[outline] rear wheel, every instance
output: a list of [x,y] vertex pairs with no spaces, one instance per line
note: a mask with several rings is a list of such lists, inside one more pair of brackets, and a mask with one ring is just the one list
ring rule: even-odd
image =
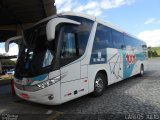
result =
[[96,78],[95,76],[94,87],[94,92],[91,94],[96,97],[97,96],[99,96],[103,94],[106,86],[105,82],[106,84],[106,76],[101,73],[97,73]]
[[142,64],[141,66],[139,75],[141,78],[144,74],[144,68]]

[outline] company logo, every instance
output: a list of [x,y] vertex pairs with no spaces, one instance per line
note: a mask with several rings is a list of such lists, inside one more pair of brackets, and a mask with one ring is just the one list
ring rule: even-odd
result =
[[126,60],[128,64],[134,64],[136,61],[136,55],[134,54],[128,54],[127,52],[126,56]]
[[102,58],[102,53],[100,52],[98,52],[98,58],[93,58],[93,61],[96,62],[105,62],[105,58]]

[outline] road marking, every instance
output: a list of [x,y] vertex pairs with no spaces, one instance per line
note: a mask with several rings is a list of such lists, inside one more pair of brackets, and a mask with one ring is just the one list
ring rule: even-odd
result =
[[53,120],[60,116],[64,114],[63,112],[55,111],[54,112],[54,113],[45,120]]

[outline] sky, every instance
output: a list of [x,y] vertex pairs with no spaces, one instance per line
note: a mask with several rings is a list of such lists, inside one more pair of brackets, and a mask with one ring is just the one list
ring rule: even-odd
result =
[[102,19],[105,21],[111,22],[113,24],[119,27],[130,34],[135,36],[143,40],[147,43],[148,46],[160,46],[160,15],[159,13],[160,9],[159,4],[160,6],[160,0],[56,0],[55,3],[57,10],[58,13],[66,11],[70,11],[83,13],[92,15]]
[[[135,36],[143,40],[147,43],[148,46],[160,46],[160,15],[159,13],[160,9],[159,4],[160,6],[160,0],[55,0],[55,3],[57,10],[58,13],[70,11],[75,12],[83,13],[95,16],[98,18],[102,19],[105,21],[111,22],[113,24],[119,27],[130,34]],[[17,45],[13,44],[10,47],[10,52],[7,54],[12,55],[17,54],[18,49]],[[4,50],[4,44],[0,44],[0,53],[5,53]]]

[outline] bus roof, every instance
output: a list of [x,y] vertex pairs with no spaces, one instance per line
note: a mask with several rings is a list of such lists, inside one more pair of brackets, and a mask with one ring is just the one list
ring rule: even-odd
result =
[[97,22],[98,23],[102,24],[118,31],[125,34],[126,35],[137,39],[141,41],[143,41],[134,36],[126,32],[120,28],[115,25],[112,24],[112,23],[104,21],[104,20],[97,18],[94,16],[93,16],[86,14],[81,13],[69,12],[63,12],[55,15],[53,15],[51,16],[41,20],[34,25],[34,26],[49,20],[54,18],[66,15],[71,16],[77,16],[89,19]]

